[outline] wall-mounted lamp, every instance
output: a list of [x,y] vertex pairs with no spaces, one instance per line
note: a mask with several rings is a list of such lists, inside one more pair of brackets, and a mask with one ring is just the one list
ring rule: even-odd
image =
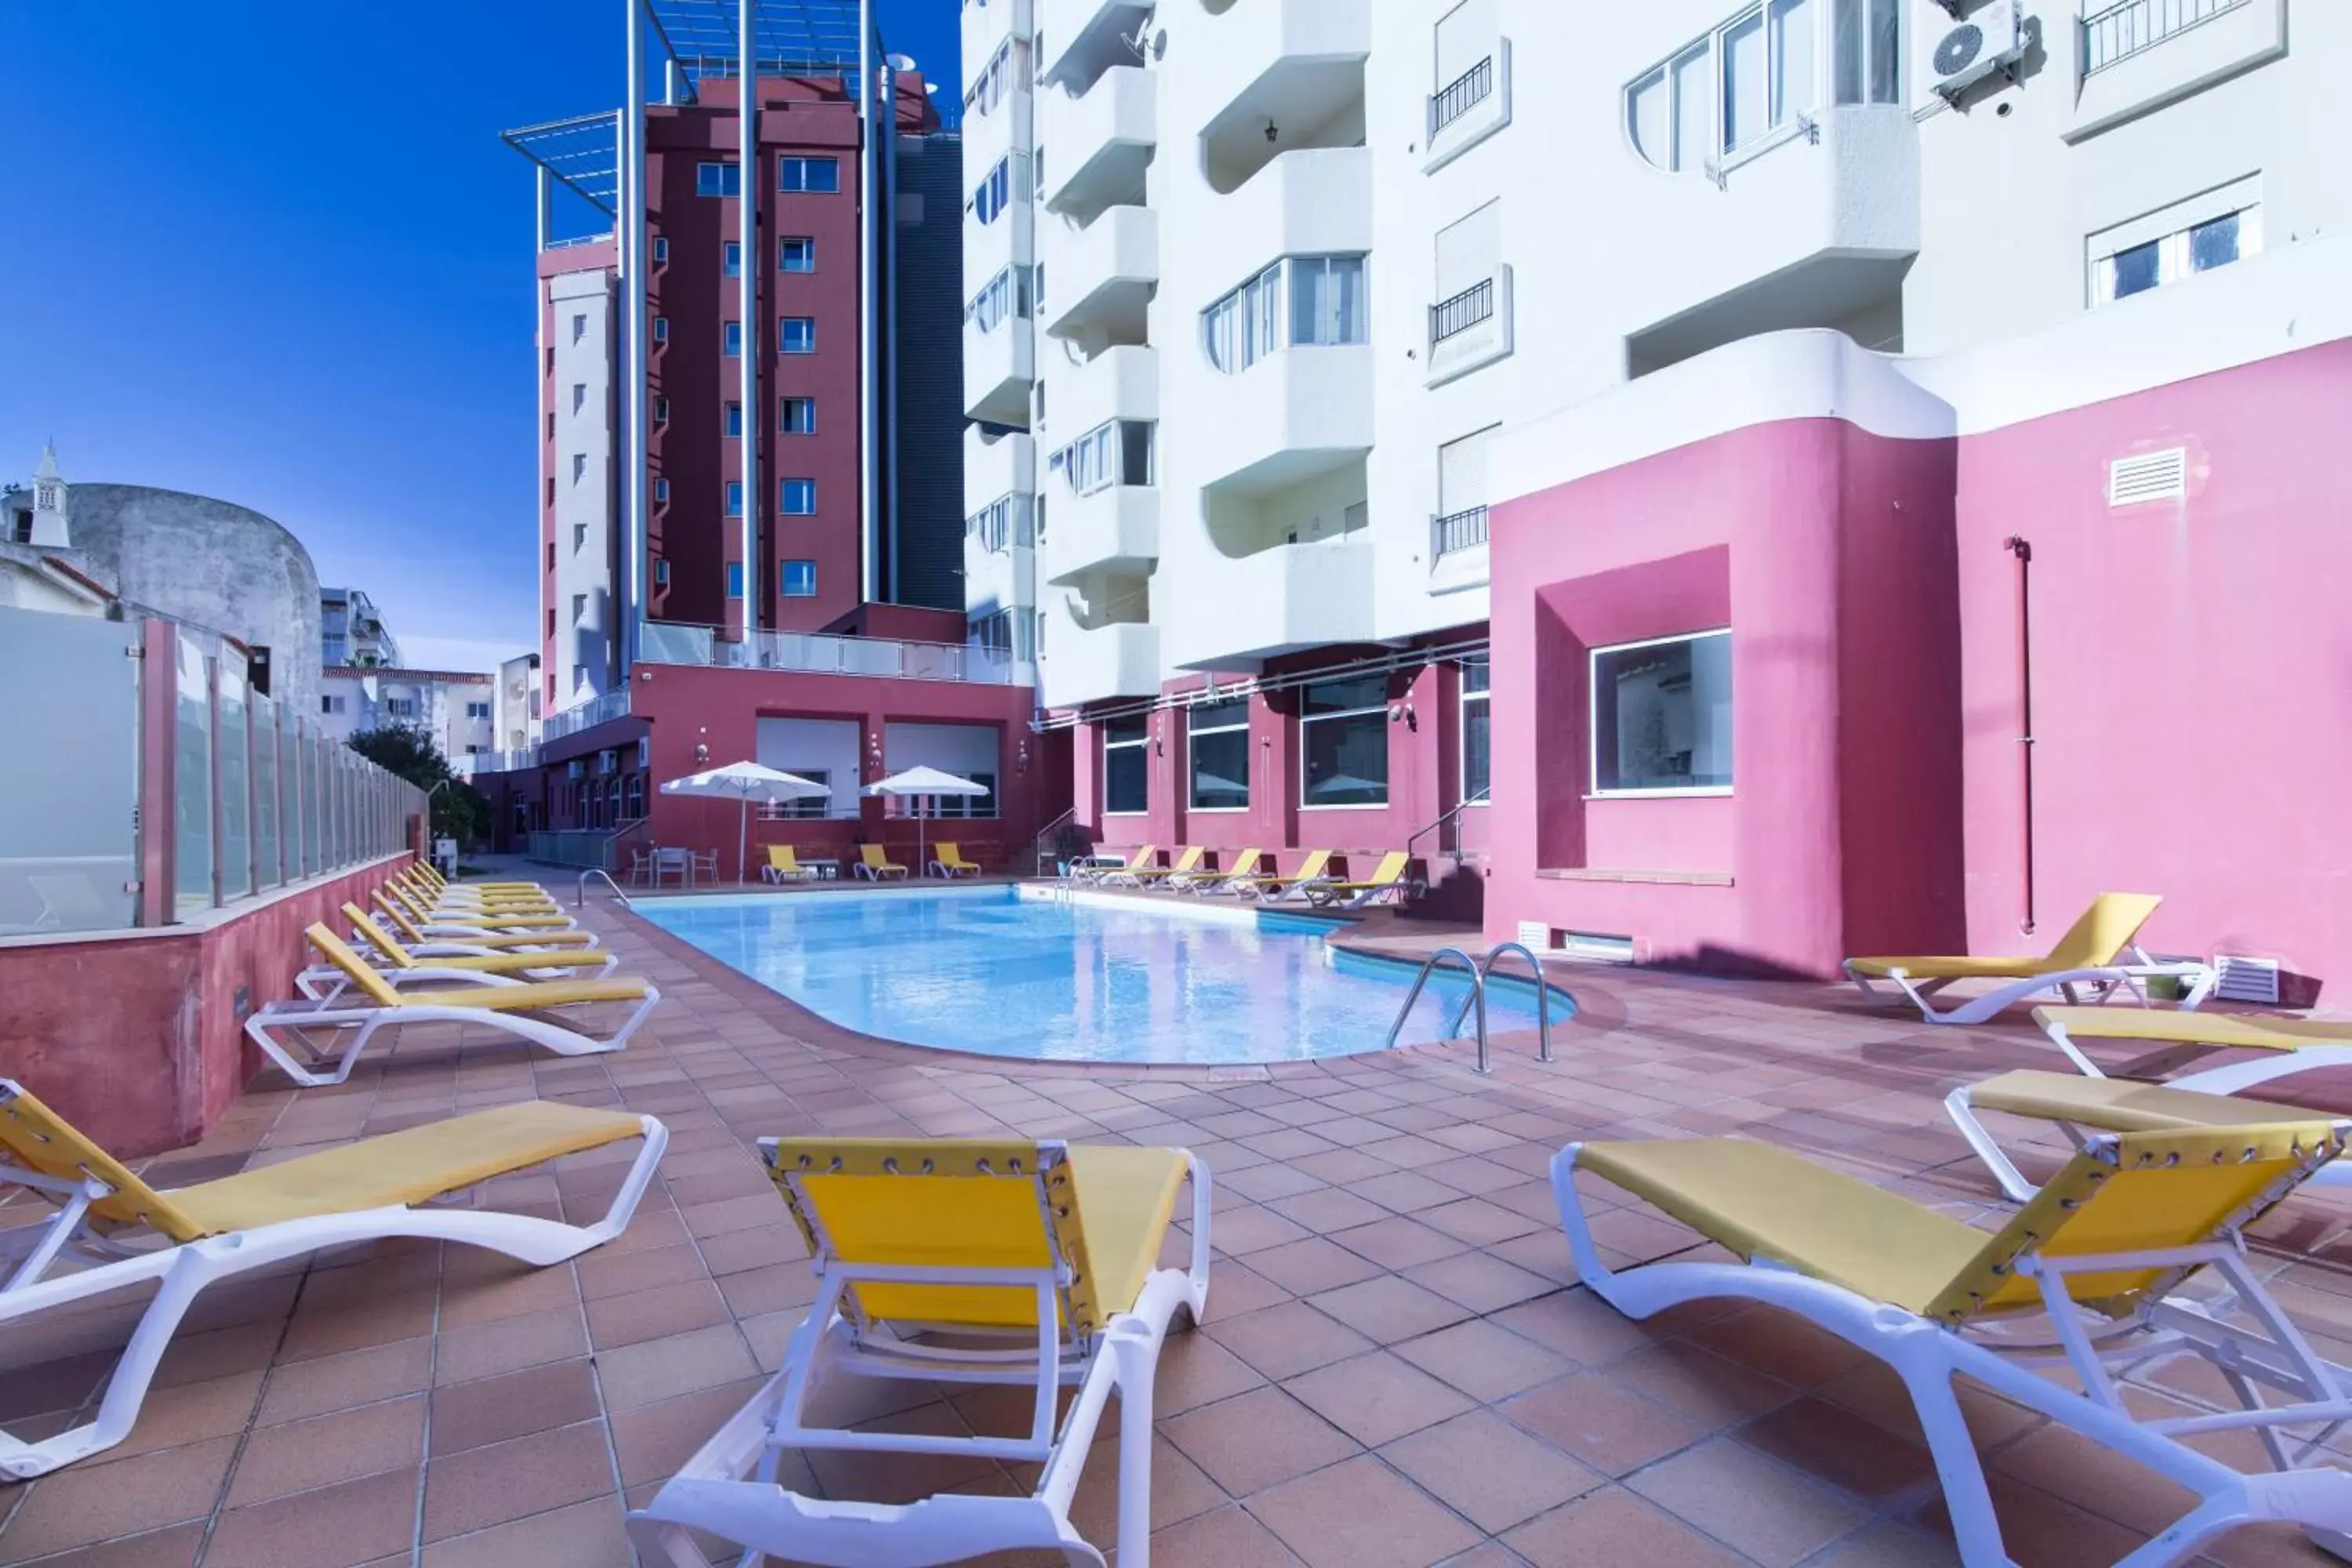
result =
[[1017,772],[1026,773],[1030,760],[1030,752],[1029,742],[1025,736],[1017,741],[1015,761]]
[[1412,703],[1408,701],[1391,705],[1388,710],[1388,719],[1392,723],[1401,721],[1405,723],[1410,731],[1417,732],[1417,715]]
[[1265,138],[1270,143],[1276,142],[1278,139],[1278,130],[1275,122],[1269,120],[1265,129]]

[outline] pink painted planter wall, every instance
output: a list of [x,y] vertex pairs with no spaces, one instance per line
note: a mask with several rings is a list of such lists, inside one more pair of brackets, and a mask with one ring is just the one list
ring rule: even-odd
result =
[[[1958,632],[1951,572],[1951,443],[1881,439],[1829,418],[1747,427],[1497,507],[1492,538],[1495,781],[1486,935],[1507,939],[1525,920],[1557,930],[1632,937],[1640,960],[1748,971],[1826,974],[1846,952],[1948,948],[1962,938],[1958,743],[1950,717],[1957,700]],[[1732,627],[1734,788],[1729,795],[1589,799],[1589,653],[1593,647]]]

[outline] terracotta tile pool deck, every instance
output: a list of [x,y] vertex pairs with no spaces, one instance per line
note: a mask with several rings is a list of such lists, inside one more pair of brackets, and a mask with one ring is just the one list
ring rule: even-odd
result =
[[[1733,982],[1577,965],[1553,969],[1580,1006],[1541,1066],[1530,1034],[1497,1037],[1494,1076],[1477,1076],[1464,1047],[1435,1047],[1265,1068],[1068,1070],[883,1045],[844,1033],[608,903],[585,917],[665,1000],[625,1052],[569,1060],[446,1026],[415,1027],[341,1088],[297,1090],[265,1074],[204,1144],[151,1162],[148,1177],[170,1186],[483,1106],[538,1097],[656,1114],[672,1131],[664,1169],[625,1236],[568,1264],[539,1270],[436,1242],[346,1250],[207,1293],[178,1336],[131,1440],[102,1457],[0,1491],[0,1563],[69,1568],[627,1565],[621,1521],[761,1383],[814,1293],[799,1241],[751,1152],[761,1134],[993,1135],[1186,1144],[1211,1165],[1217,1191],[1209,1321],[1171,1336],[1161,1365],[1152,1495],[1159,1568],[1380,1568],[1631,1563],[1656,1568],[1929,1568],[1954,1563],[1930,1465],[1897,1382],[1842,1342],[1763,1308],[1685,1311],[1635,1324],[1576,1286],[1545,1172],[1568,1140],[1737,1132],[1784,1144],[1931,1203],[1988,1205],[1994,1190],[1940,1112],[1948,1088],[2013,1067],[2053,1065],[2022,1013],[1998,1028],[1928,1028],[1822,985]],[[1986,1394],[1970,1409],[2014,1556],[2026,1568],[2111,1563],[2185,1507],[2184,1493]],[[56,1431],[94,1398],[139,1307],[131,1301],[9,1329],[0,1339],[0,1423],[26,1435]],[[2258,1259],[2329,1359],[2352,1362],[2352,1254],[2333,1245],[2346,1211],[2299,1198],[2267,1226]],[[796,1484],[879,1502],[1022,1484],[995,1463],[815,1455]],[[611,1159],[587,1156],[492,1184],[488,1201],[522,1212],[593,1217],[618,1178]],[[844,1418],[1003,1431],[1005,1401],[912,1384]],[[1632,1204],[1600,1210],[1595,1236],[1618,1262],[1690,1249],[1694,1234]],[[2289,1531],[2235,1533],[2207,1560],[2242,1568],[2333,1562]],[[1076,1516],[1084,1533],[1108,1546],[1117,1458],[1108,1442],[1091,1458]],[[1363,945],[1414,952],[1460,934],[1393,922]],[[2201,1388],[2166,1390],[2161,1368],[2133,1396],[2154,1404]]]

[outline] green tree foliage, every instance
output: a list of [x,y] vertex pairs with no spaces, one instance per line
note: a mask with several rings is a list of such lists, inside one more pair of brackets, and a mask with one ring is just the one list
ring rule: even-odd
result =
[[352,751],[431,794],[431,837],[455,838],[462,847],[487,837],[489,811],[488,801],[468,783],[456,776],[431,733],[421,726],[394,724],[352,734],[347,742]]

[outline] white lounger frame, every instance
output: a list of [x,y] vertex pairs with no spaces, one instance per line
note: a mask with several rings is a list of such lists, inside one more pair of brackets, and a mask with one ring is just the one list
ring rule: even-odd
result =
[[459,923],[448,919],[435,918],[420,919],[410,916],[411,923],[428,939],[467,942],[491,936],[522,938],[585,935],[588,939],[585,942],[571,942],[563,945],[572,951],[599,948],[603,945],[593,933],[576,928],[499,928],[487,925]]
[[[47,1192],[61,1205],[47,1222],[0,1232],[0,1325],[151,1281],[160,1285],[129,1341],[93,1419],[33,1444],[0,1431],[0,1479],[35,1478],[118,1445],[130,1435],[168,1343],[196,1297],[211,1284],[329,1247],[399,1237],[438,1239],[487,1247],[539,1268],[561,1262],[611,1239],[625,1229],[663,1155],[667,1138],[666,1126],[652,1116],[638,1117],[644,1144],[604,1217],[582,1226],[526,1215],[439,1206],[391,1206],[299,1219],[175,1245],[132,1249],[90,1228],[87,1210],[114,1190],[93,1177],[69,1183],[12,1165],[0,1165],[0,1180]],[[46,1278],[58,1262],[68,1259],[89,1265],[76,1272]]]
[[[2247,1266],[2240,1238],[2126,1255],[2018,1258],[2017,1268],[2037,1279],[2047,1308],[2047,1338],[1955,1331],[1908,1311],[1770,1263],[1658,1262],[1615,1271],[1595,1248],[1573,1181],[1580,1145],[1571,1143],[1553,1157],[1550,1179],[1580,1280],[1626,1317],[1638,1320],[1698,1300],[1755,1300],[1797,1314],[1869,1354],[1900,1376],[1910,1394],[1937,1471],[1963,1568],[2011,1568],[1979,1454],[1952,1384],[1963,1375],[2198,1494],[2201,1502],[2161,1533],[2117,1561],[2114,1568],[2168,1568],[2192,1559],[2217,1537],[2242,1524],[2271,1521],[2300,1524],[2322,1549],[2352,1561],[2352,1475],[2331,1468],[2294,1468],[2352,1415],[2351,1373],[2321,1359]],[[2215,1310],[2234,1306],[2258,1321],[2262,1333],[2228,1323],[2187,1302],[2168,1298],[2129,1321],[2113,1321],[2078,1310],[2065,1293],[2065,1274],[2173,1264],[2211,1267],[2234,1290]],[[2246,1406],[2238,1410],[2144,1422],[2129,1415],[2113,1372],[2179,1353],[2203,1354],[2218,1367]],[[2252,1427],[2278,1469],[2245,1475],[2178,1440],[2193,1433]],[[2087,1392],[2076,1394],[2034,1370],[2035,1363],[2065,1363]],[[2291,1394],[2293,1405],[2263,1406],[2255,1381]],[[2307,1443],[2290,1438],[2284,1426],[2319,1424]]]
[[2083,1005],[2085,991],[2091,1003],[2105,1004],[2118,994],[2129,994],[2142,1007],[2149,1005],[2145,983],[2151,978],[2170,977],[2189,981],[2189,989],[2179,1004],[2182,1010],[2194,1010],[2206,1000],[2217,980],[2216,969],[2199,961],[2159,961],[2134,943],[2128,963],[2052,972],[2004,982],[1990,991],[1939,1012],[1930,999],[1963,976],[1914,978],[1897,968],[1882,976],[1858,973],[1852,959],[1844,962],[1843,972],[1868,1001],[1883,1006],[1908,1000],[1929,1024],[1970,1025],[1986,1022],[2017,1003],[2049,990],[2059,992],[2069,1005]]
[[952,880],[966,875],[976,880],[981,876],[981,868],[976,864],[967,862],[952,868],[942,859],[933,858],[928,861],[925,867],[926,878],[935,869],[942,879]]
[[[492,972],[459,967],[436,967],[431,961],[436,957],[518,955],[519,950],[492,948],[455,942],[436,942],[406,947],[409,956],[419,961],[415,968],[395,969],[378,966],[377,973],[396,987],[427,976],[436,983],[481,984],[488,982],[554,983],[607,977],[618,966],[618,954],[609,950],[593,950],[599,965],[564,964],[538,970],[527,976],[521,971]],[[349,976],[331,963],[310,966],[299,973],[294,984],[305,998],[324,1004],[340,1000],[352,986]],[[574,949],[571,952],[586,957],[592,950]],[[550,957],[564,950],[546,950]],[[362,952],[363,962],[373,956]]]
[[[377,1031],[412,1024],[451,1022],[478,1025],[518,1036],[563,1057],[604,1054],[622,1050],[661,998],[658,989],[648,983],[644,998],[631,1005],[627,1017],[609,1037],[595,1038],[545,1016],[467,1006],[423,1004],[394,1007],[305,1000],[274,1004],[254,1012],[245,1022],[246,1036],[300,1086],[316,1087],[344,1082]],[[415,980],[445,984],[456,979],[478,987],[533,984],[510,977],[473,972],[421,968],[385,974],[396,986]],[[357,1029],[356,1037],[339,1051],[314,1041],[310,1032]],[[600,1003],[578,1003],[563,1006],[605,1005]]]
[[[1197,1325],[1206,1309],[1213,1190],[1209,1169],[1184,1152],[1192,1194],[1192,1250],[1188,1269],[1156,1268],[1130,1311],[1116,1315],[1082,1342],[1058,1330],[1071,1271],[1055,1246],[1050,1268],[999,1270],[844,1265],[821,1244],[812,1263],[820,1281],[818,1299],[788,1343],[782,1369],[627,1522],[631,1541],[646,1568],[708,1568],[688,1530],[703,1530],[746,1546],[740,1568],[753,1568],[771,1558],[836,1568],[922,1568],[1012,1550],[1060,1551],[1074,1568],[1103,1568],[1106,1558],[1072,1526],[1068,1512],[1106,1402],[1114,1392],[1120,1397],[1118,1550],[1121,1568],[1149,1568],[1153,1386],[1160,1348],[1179,1309]],[[806,1426],[803,1420],[810,1394],[831,1374],[1034,1387],[1032,1429],[1025,1437],[956,1437]],[[862,1280],[1033,1287],[1037,1294],[1039,1324],[1034,1349],[973,1350],[862,1336],[837,1310],[845,1289]],[[1018,1498],[939,1494],[904,1507],[823,1500],[788,1491],[775,1481],[782,1453],[796,1448],[982,1457],[1044,1467],[1033,1494]],[[1069,1384],[1078,1390],[1056,1433],[1057,1389]],[[1036,1172],[1043,1218],[1050,1155]]]

